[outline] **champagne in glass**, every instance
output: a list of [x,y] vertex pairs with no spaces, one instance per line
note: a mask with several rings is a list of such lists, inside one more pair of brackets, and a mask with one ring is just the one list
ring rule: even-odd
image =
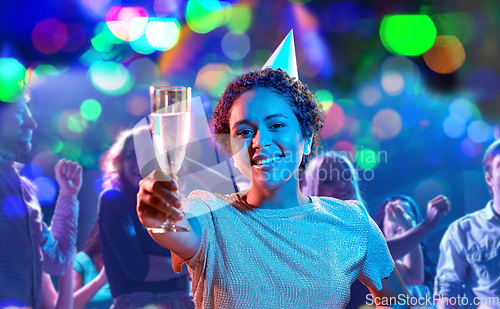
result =
[[[189,136],[190,122],[191,94],[191,88],[178,86],[151,86],[151,125],[156,158],[161,169],[164,174],[171,177],[179,172],[184,159]],[[172,222],[168,219],[160,227],[147,229],[153,233],[157,233],[189,231],[189,229],[181,227]]]

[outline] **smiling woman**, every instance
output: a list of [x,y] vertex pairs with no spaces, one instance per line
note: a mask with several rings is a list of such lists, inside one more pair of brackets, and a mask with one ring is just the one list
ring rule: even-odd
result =
[[406,295],[406,290],[390,256],[381,232],[360,203],[324,197],[307,196],[300,191],[298,179],[317,149],[323,116],[312,94],[306,86],[280,69],[267,68],[245,74],[228,85],[215,111],[213,122],[217,139],[232,156],[236,167],[252,182],[249,191],[225,195],[196,190],[181,203],[173,193],[177,187],[176,181],[161,181],[161,172],[156,170],[140,182],[137,211],[142,224],[146,226],[159,226],[167,217],[178,220],[180,225],[190,227],[190,232],[150,234],[158,243],[172,251],[173,267],[178,272],[185,262],[193,280],[193,294],[196,308],[344,308],[349,301],[351,284],[357,279],[364,283],[376,297]]

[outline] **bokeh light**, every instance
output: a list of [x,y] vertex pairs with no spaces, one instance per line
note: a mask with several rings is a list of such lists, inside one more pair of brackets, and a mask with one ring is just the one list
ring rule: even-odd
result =
[[380,88],[379,88],[375,86],[369,86],[364,88],[360,91],[358,95],[360,103],[366,106],[373,106],[377,105],[381,98],[381,93]]
[[396,96],[402,93],[403,89],[404,91],[405,84],[403,76],[398,72],[396,71],[386,71],[382,76],[381,81],[382,87],[387,94],[391,96]]
[[122,40],[127,41],[134,41],[143,35],[148,21],[147,14],[142,7],[121,7],[115,6],[110,8],[105,18],[107,26],[113,35]]
[[432,178],[420,182],[415,188],[414,193],[415,200],[419,203],[425,204],[432,199],[439,195],[446,195],[448,191],[444,188],[448,186],[446,184],[441,178]]
[[344,124],[345,118],[343,108],[333,102],[325,116],[324,126],[321,132],[321,138],[325,139],[332,136],[336,134],[340,131]]
[[86,120],[93,121],[97,120],[101,114],[102,110],[101,106],[99,102],[93,99],[86,99],[80,106],[80,110],[81,114]]
[[475,157],[481,153],[481,145],[475,143],[471,140],[468,138],[464,138],[460,143],[460,147],[464,155],[470,158],[474,158]]
[[110,52],[115,44],[119,44],[124,41],[114,35],[110,30],[107,23],[97,23],[95,30],[95,36],[91,39],[91,43],[94,49],[99,52],[104,53]]
[[226,33],[222,39],[221,43],[221,47],[223,52],[225,56],[232,60],[241,60],[247,55],[250,50],[251,45],[249,36],[246,33],[239,30],[237,30]]
[[[399,55],[393,55],[386,58],[382,64],[381,67],[382,78],[386,77],[384,90],[390,95],[394,96],[399,94],[404,91],[406,93],[413,96],[420,87],[421,75],[419,66],[408,57]],[[395,83],[391,86],[391,79]]]
[[390,139],[398,135],[402,127],[402,123],[400,115],[394,109],[386,108],[388,109],[383,109],[377,112],[373,118],[372,121],[374,129],[374,132],[377,138],[382,139]]
[[[473,16],[472,16],[471,12],[447,12],[439,14],[433,14],[432,17],[438,31],[441,35],[454,36],[458,38],[463,45],[470,43],[476,37],[480,37],[484,35],[477,26]],[[480,12],[480,10],[473,12],[475,13]]]
[[466,126],[466,121],[461,116],[454,114],[450,114],[443,122],[443,130],[446,135],[451,138],[458,138],[462,136],[464,134]]
[[24,92],[25,88],[25,84],[24,79],[26,75],[26,70],[23,65],[13,58],[0,58],[0,100],[6,102],[14,102],[20,99]]
[[176,19],[165,19],[163,20],[155,20],[149,21],[146,27],[146,37],[149,44],[154,48],[161,51],[165,51],[171,49],[177,43],[179,39],[180,29],[180,25]]
[[70,131],[76,133],[82,133],[87,129],[88,125],[88,124],[87,120],[83,117],[81,113],[72,113],[68,118],[67,122],[67,126]]
[[[56,127],[57,131],[68,140],[77,140],[84,136],[86,132],[88,125],[87,121],[82,117],[79,110],[68,110],[61,113],[55,114]],[[64,144],[63,150],[68,148],[68,144]]]
[[467,129],[467,132],[468,138],[472,141],[476,143],[484,143],[490,141],[490,140],[493,136],[493,128],[485,122],[481,120],[477,120],[470,123]]
[[216,0],[189,0],[187,4],[185,15],[186,22],[192,31],[203,34],[212,31],[221,25],[225,19],[226,10],[231,9],[230,5],[227,3],[222,3]]
[[227,83],[234,75],[231,69],[228,65],[224,64],[207,64],[199,71],[196,78],[195,85],[199,90],[204,91],[211,95],[213,97],[217,97],[223,92],[224,88]]
[[332,149],[336,151],[340,152],[340,151],[353,154],[355,150],[353,143],[349,141],[338,141],[333,145]]
[[367,148],[365,148],[358,151],[356,159],[356,163],[361,169],[366,170],[373,169],[378,165],[379,161],[377,154],[374,150]]
[[93,63],[89,69],[89,72],[92,83],[97,89],[106,94],[113,95],[120,95],[129,91],[133,83],[130,78],[130,75],[128,71],[121,63],[117,63],[110,61],[98,61]]
[[131,48],[136,52],[140,54],[147,55],[151,54],[157,50],[156,48],[152,47],[148,40],[146,36],[146,34],[145,34],[136,40],[131,42],[130,43]]
[[29,179],[33,179],[37,177],[40,177],[44,175],[44,171],[42,167],[38,164],[34,162],[29,162],[31,163],[26,164],[21,171],[21,175],[26,177]]
[[459,99],[455,99],[450,105],[449,108],[450,114],[458,115],[459,116],[465,120],[469,120],[473,115],[474,111],[478,112],[477,107],[468,100],[464,98],[457,98]]
[[438,73],[445,74],[451,73],[459,69],[464,63],[466,55],[463,46],[456,36],[437,36],[434,45],[427,51],[423,55],[424,61],[430,69]]
[[51,178],[47,177],[36,177],[33,182],[37,189],[36,194],[40,204],[42,206],[52,205],[54,203],[57,193],[57,188],[55,182]]
[[329,91],[325,89],[321,89],[316,91],[316,95],[319,103],[321,103],[323,111],[327,112],[332,105],[334,101],[334,98],[330,91]]
[[67,29],[65,24],[56,19],[51,18],[40,21],[34,28],[32,32],[32,38],[33,44],[36,49],[42,53],[47,54],[52,54],[58,52],[65,45],[68,38]]
[[297,54],[297,59],[298,69],[301,75],[308,77],[314,77],[321,73],[325,76],[331,76],[333,70],[332,69],[328,59],[329,51],[328,47],[325,41],[317,31],[308,31],[302,35],[298,41]]
[[178,11],[179,8],[182,7],[182,1],[180,0],[155,0],[153,5],[153,9],[157,17],[165,17]]
[[381,41],[388,51],[394,54],[398,54],[410,56],[416,56],[422,54],[432,47],[435,41],[437,34],[437,29],[428,15],[388,15],[383,18],[380,28],[380,33]]
[[142,57],[135,60],[128,66],[128,70],[131,76],[134,80],[136,87],[141,87],[149,89],[149,86],[157,84],[159,80],[160,76],[158,67],[156,63],[150,59],[146,57]]
[[243,4],[239,4],[232,8],[231,12],[231,16],[227,24],[227,28],[232,31],[238,30],[244,32],[248,29],[251,24],[252,18],[252,11],[249,5]]
[[149,100],[150,99],[145,96],[139,95],[135,95],[129,97],[126,102],[126,107],[128,112],[132,115],[136,116],[140,116],[148,114],[149,110]]
[[93,12],[97,14],[105,13],[105,11],[111,1],[112,0],[80,0],[83,5],[88,9]]
[[500,91],[500,78],[496,72],[489,68],[479,68],[470,73],[467,79],[467,89],[470,95],[476,100],[480,102],[485,102],[490,101],[496,98]]

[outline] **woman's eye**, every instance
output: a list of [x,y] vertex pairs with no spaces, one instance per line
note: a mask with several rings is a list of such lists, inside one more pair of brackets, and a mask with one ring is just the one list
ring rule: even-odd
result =
[[240,130],[238,133],[238,135],[243,135],[243,136],[251,134],[251,130],[245,129],[244,130]]
[[271,128],[274,129],[280,128],[286,126],[282,123],[276,123],[272,125]]

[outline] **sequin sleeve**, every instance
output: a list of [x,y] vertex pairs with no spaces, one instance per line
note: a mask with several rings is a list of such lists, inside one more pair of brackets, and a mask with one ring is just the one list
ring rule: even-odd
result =
[[366,215],[367,221],[367,232],[366,255],[361,272],[358,277],[359,280],[368,287],[373,288],[379,291],[382,289],[382,279],[389,277],[394,269],[395,265],[390,253],[385,239],[380,229],[370,216]]
[[194,256],[189,259],[184,259],[178,256],[173,252],[171,252],[172,260],[172,267],[175,272],[180,272],[184,263],[186,263],[193,268],[194,268],[202,262],[204,261],[209,243],[213,241],[214,237],[214,225],[212,215],[213,207],[209,207],[211,200],[215,200],[215,196],[208,192],[200,190],[195,190],[184,200],[182,202],[182,209],[187,219],[191,221],[195,218],[197,219],[201,227],[201,237],[200,246]]

